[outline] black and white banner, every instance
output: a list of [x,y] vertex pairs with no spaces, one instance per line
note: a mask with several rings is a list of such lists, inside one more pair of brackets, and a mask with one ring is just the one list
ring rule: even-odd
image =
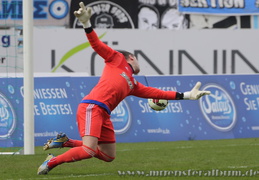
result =
[[134,12],[137,7],[137,2],[136,0],[132,1],[124,0],[117,1],[115,0],[107,1],[85,0],[74,0],[71,2],[70,15],[70,28],[77,28],[82,27],[80,23],[74,15],[74,11],[78,10],[79,8],[79,3],[83,1],[85,5],[92,8],[92,12],[91,23],[94,28],[106,28],[104,29],[113,28],[125,28],[134,29],[136,26],[136,22],[137,14]]

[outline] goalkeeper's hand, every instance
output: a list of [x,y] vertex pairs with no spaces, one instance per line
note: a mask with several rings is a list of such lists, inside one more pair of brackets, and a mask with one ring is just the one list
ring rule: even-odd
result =
[[79,7],[78,11],[74,11],[74,14],[82,24],[84,28],[88,28],[91,27],[90,19],[92,14],[91,11],[92,9],[89,7],[86,8],[83,2],[81,2],[79,3],[80,9]]
[[201,82],[197,82],[196,84],[191,91],[184,92],[184,97],[182,98],[189,100],[187,99],[192,100],[196,100],[205,95],[208,95],[212,92],[208,91],[200,91],[199,89],[201,85]]

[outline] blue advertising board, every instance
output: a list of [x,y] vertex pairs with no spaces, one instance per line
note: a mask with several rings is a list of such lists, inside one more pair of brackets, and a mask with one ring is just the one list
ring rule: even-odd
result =
[[259,1],[257,0],[195,0],[197,1],[189,0],[178,0],[178,10],[181,12],[191,14],[191,13],[202,14],[208,14],[227,15],[246,15],[259,14]]
[[23,144],[23,100],[20,93],[20,88],[18,88],[23,86],[21,79],[11,78],[0,78],[0,147],[21,147]]
[[[69,18],[70,0],[33,0],[33,13],[34,25],[47,26],[63,26],[68,24]],[[9,26],[13,26],[22,25],[23,13],[23,4],[24,0],[3,0],[5,1],[0,1],[0,24],[2,25]]]
[[[211,91],[211,95],[205,96],[197,100],[170,100],[168,105],[163,111],[154,111],[149,107],[147,99],[131,96],[125,98],[111,114],[111,120],[113,123],[115,130],[117,142],[136,142],[159,141],[195,140],[216,139],[248,138],[259,137],[259,86],[258,75],[206,75],[200,76],[136,76],[136,80],[145,85],[155,87],[167,91],[176,91],[183,92],[191,90],[199,80],[202,84],[201,89]],[[46,140],[52,138],[59,132],[64,132],[71,138],[76,139],[80,139],[77,129],[76,120],[76,115],[77,107],[83,97],[88,94],[98,81],[100,77],[35,77],[34,98],[35,138],[35,145],[40,146],[44,144]],[[23,78],[0,78],[0,147],[19,147],[23,146]]]
[[[147,77],[149,85],[164,89],[170,89],[183,92],[191,89],[195,85],[197,81],[201,81],[203,85],[202,85],[201,89],[211,91],[211,95],[203,97],[198,101],[171,101],[166,110],[158,113],[156,119],[161,123],[161,127],[153,126],[152,131],[156,130],[161,133],[154,133],[155,135],[160,134],[159,136],[163,136],[164,131],[169,133],[168,138],[164,137],[163,139],[170,141],[171,140],[220,139],[254,137],[258,137],[258,132],[254,131],[252,127],[258,127],[259,123],[256,116],[252,116],[253,112],[258,113],[257,108],[253,111],[245,110],[247,105],[244,101],[245,97],[240,88],[240,84],[247,82],[247,78],[253,79],[251,85],[256,86],[258,76],[180,76],[173,77],[168,76],[161,79],[160,77]],[[244,124],[245,119],[250,119],[249,121]],[[244,111],[241,116],[240,110]],[[147,113],[148,115],[154,113]],[[256,101],[256,96],[254,98]]]
[[49,78],[46,77],[42,78],[35,78],[34,99],[34,104],[35,126],[35,145],[42,145],[45,140],[51,136],[54,137],[57,133],[61,132],[66,132],[69,134],[75,134],[74,131],[77,131],[77,128],[75,120],[76,112],[76,105],[79,101],[77,92],[75,90],[72,79],[70,77],[54,78]]

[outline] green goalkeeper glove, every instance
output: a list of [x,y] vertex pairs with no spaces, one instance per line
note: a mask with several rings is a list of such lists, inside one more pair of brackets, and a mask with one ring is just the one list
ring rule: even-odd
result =
[[74,11],[74,14],[82,24],[84,28],[88,28],[91,27],[90,19],[92,14],[91,11],[93,10],[89,7],[86,8],[83,2],[80,2],[79,5],[80,7],[78,11]]
[[184,94],[183,98],[187,100],[196,100],[205,95],[208,95],[212,92],[208,91],[199,91],[200,85],[201,87],[201,82],[197,82],[196,84],[191,91],[184,92]]

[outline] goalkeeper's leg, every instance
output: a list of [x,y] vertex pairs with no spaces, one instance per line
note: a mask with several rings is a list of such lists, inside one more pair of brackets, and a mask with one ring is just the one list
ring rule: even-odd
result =
[[84,143],[80,140],[75,140],[68,138],[66,134],[64,133],[58,133],[56,137],[51,139],[47,141],[48,142],[44,144],[43,149],[44,150],[46,150],[54,148],[73,147],[76,147],[84,145],[82,144]]
[[103,123],[101,134],[100,137],[98,141],[98,146],[97,148],[95,157],[106,162],[110,162],[114,160],[116,155],[116,150],[115,135],[112,124],[110,120],[108,120]]
[[114,160],[115,159],[116,151],[116,144],[114,143],[108,143],[106,144],[99,144],[96,151],[96,155],[93,157],[95,157],[106,162],[110,162]]
[[83,145],[78,147],[75,147],[60,155],[55,157],[54,155],[49,156],[39,168],[38,170],[38,174],[46,174],[55,167],[61,164],[66,163],[78,161],[85,159],[88,159],[94,157],[104,161],[109,162],[113,161],[115,157],[115,143],[111,143],[98,145],[98,139],[97,137],[89,136],[84,136],[83,139]]
[[38,175],[45,174],[46,174],[55,167],[63,163],[66,163],[78,161],[85,159],[88,159],[93,157],[96,155],[96,151],[98,142],[98,138],[97,137],[89,136],[84,136],[83,139],[84,144],[81,146],[72,148],[66,152],[58,156],[49,155],[48,157],[39,168],[38,171]]

